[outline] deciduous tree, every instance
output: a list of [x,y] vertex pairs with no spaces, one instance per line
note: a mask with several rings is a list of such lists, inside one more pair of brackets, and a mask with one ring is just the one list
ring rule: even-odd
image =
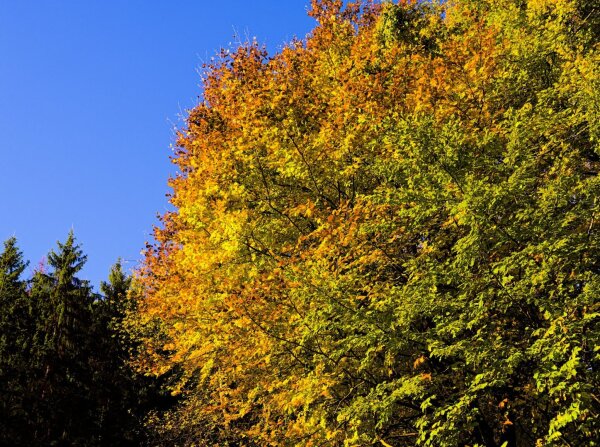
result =
[[174,211],[165,215],[138,276],[144,290],[134,321],[145,343],[138,365],[157,375],[176,370],[181,378],[171,389],[184,397],[183,407],[162,419],[163,434],[175,445],[488,445],[591,445],[598,433],[599,398],[598,207],[600,68],[597,6],[585,0],[457,0],[453,2],[350,2],[314,0],[311,14],[319,23],[305,41],[294,41],[272,58],[254,41],[227,52],[205,69],[203,101],[190,112],[174,160],[180,172],[171,182]]

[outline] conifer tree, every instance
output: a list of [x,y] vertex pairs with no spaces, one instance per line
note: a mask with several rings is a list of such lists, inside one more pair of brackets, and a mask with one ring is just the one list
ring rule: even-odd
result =
[[37,271],[32,279],[31,296],[37,315],[36,354],[33,360],[38,373],[36,388],[39,394],[36,401],[37,407],[34,415],[36,427],[35,440],[37,444],[66,443],[73,445],[90,444],[88,432],[93,424],[93,404],[91,397],[92,372],[88,366],[91,344],[91,308],[94,298],[91,287],[87,281],[81,280],[76,276],[84,266],[86,258],[76,241],[72,230],[64,243],[58,242],[56,251],[51,251],[48,256],[49,272]]
[[99,445],[139,446],[149,441],[144,423],[150,411],[162,411],[172,405],[174,401],[160,381],[136,372],[131,364],[131,358],[138,348],[138,344],[122,326],[127,314],[135,311],[136,300],[131,297],[135,292],[132,283],[132,278],[123,271],[122,264],[119,259],[110,270],[107,282],[102,281],[100,288],[102,295],[93,304],[92,346],[90,350],[89,367],[93,373],[93,390],[95,409],[94,424]]
[[128,363],[136,344],[123,329],[123,319],[135,303],[129,296],[132,279],[123,271],[120,260],[111,268],[108,281],[100,283],[102,295],[94,294],[88,282],[77,278],[87,258],[70,232],[66,241],[48,254],[48,266],[42,264],[35,272],[29,286],[22,277],[26,265],[13,237],[6,242],[0,257],[0,446],[46,446],[50,445],[113,446],[138,446],[146,442],[147,438],[143,423],[149,410],[160,410],[172,403],[156,380],[136,373]]
[[22,276],[27,266],[17,245],[16,238],[13,237],[4,242],[4,248],[0,256],[0,445],[15,445],[20,443],[22,433],[28,431],[27,404],[27,397],[30,391],[27,385],[29,374],[29,360],[33,327],[26,290],[26,283]]
[[129,341],[120,326],[129,305],[128,294],[132,278],[126,275],[119,260],[110,270],[108,282],[102,282],[100,286],[102,297],[95,301],[93,307],[93,333],[94,339],[90,362],[90,366],[94,373],[94,392],[97,407],[95,424],[97,424],[99,440],[103,445],[139,445],[141,438],[143,416],[139,414],[137,406],[137,378],[128,363],[130,353]]

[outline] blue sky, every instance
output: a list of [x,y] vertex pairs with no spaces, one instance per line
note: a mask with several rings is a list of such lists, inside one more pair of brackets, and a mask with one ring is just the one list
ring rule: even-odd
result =
[[175,128],[183,125],[183,118],[201,93],[198,71],[202,63],[235,40],[234,35],[255,37],[273,52],[295,36],[304,37],[315,24],[306,14],[309,0],[196,1],[188,0],[68,0],[0,0],[0,192],[0,240],[16,235],[26,258],[31,261],[28,275],[58,240],[64,240],[72,227],[88,258],[88,263],[81,276],[97,286],[118,257],[128,260],[127,268],[134,268],[157,220],[156,215],[167,210],[167,178],[175,171],[169,161]]

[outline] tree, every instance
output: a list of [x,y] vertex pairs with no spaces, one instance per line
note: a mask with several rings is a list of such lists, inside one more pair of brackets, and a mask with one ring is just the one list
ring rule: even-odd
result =
[[36,314],[37,328],[35,340],[36,348],[32,361],[37,377],[34,387],[38,393],[32,416],[35,424],[34,441],[36,445],[50,445],[58,443],[73,445],[90,445],[89,432],[93,424],[92,376],[93,372],[87,365],[92,340],[90,331],[92,314],[92,306],[95,296],[88,282],[77,278],[77,274],[83,267],[87,258],[83,253],[71,231],[64,243],[57,242],[57,250],[49,253],[48,258],[49,272],[39,270],[33,276],[30,294]]
[[139,446],[148,442],[147,431],[143,425],[149,411],[159,411],[170,406],[173,400],[161,388],[161,382],[137,373],[130,364],[132,354],[137,350],[136,340],[132,339],[123,326],[124,317],[135,310],[135,300],[129,295],[134,293],[132,278],[123,271],[121,261],[119,260],[110,270],[107,282],[102,282],[100,286],[102,297],[93,303],[93,326],[91,330],[94,339],[90,353],[89,369],[94,372],[92,389],[95,401],[94,422],[97,427],[98,445]]
[[103,296],[93,293],[89,283],[77,277],[86,260],[71,231],[66,241],[48,255],[50,269],[41,264],[29,282],[21,278],[27,265],[13,238],[6,241],[0,257],[0,446],[86,445],[136,446],[148,443],[147,431],[143,423],[150,411],[163,411],[174,402],[162,389],[160,381],[136,373],[129,364],[132,353],[138,349],[138,342],[131,338],[123,326],[124,315],[135,310],[135,300],[130,297],[132,279],[123,272],[120,261],[111,268],[108,281],[100,283]]
[[26,385],[26,379],[29,373],[28,357],[31,350],[30,342],[33,334],[33,327],[26,290],[26,282],[21,278],[28,264],[23,261],[22,252],[18,249],[16,238],[13,237],[4,242],[4,248],[0,256],[0,445],[14,445],[19,443],[21,433],[29,428],[24,414],[26,410],[26,397],[29,391]]
[[144,343],[138,362],[149,373],[176,371],[181,379],[171,389],[184,397],[181,408],[162,419],[163,436],[175,445],[498,445],[592,445],[599,428],[599,333],[598,204],[600,69],[597,7],[585,0],[458,0],[454,2],[350,2],[314,0],[311,14],[319,23],[305,42],[294,41],[272,58],[255,42],[222,53],[220,60],[205,68],[203,101],[189,114],[174,160],[181,172],[171,182],[174,211],[165,215],[138,275],[144,291],[132,321]]

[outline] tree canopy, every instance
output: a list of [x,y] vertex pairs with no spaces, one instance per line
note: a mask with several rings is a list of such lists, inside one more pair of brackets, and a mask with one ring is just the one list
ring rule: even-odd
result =
[[450,2],[396,2],[313,0],[310,14],[319,22],[306,40],[294,40],[272,57],[256,41],[225,51],[204,70],[202,102],[190,112],[173,160],[180,172],[170,183],[175,211],[165,214],[138,277],[144,291],[132,321],[145,345],[137,364],[155,374],[178,371],[172,391],[183,396],[183,405],[159,419],[164,437],[177,445],[237,445],[456,446],[593,445],[600,429],[599,354],[600,234],[598,228],[600,101],[599,6],[592,0],[457,0]]
[[159,382],[135,373],[129,365],[129,359],[138,346],[122,327],[125,313],[135,310],[135,301],[129,296],[132,280],[123,271],[119,261],[110,271],[109,282],[100,284],[104,296],[93,293],[88,281],[77,278],[87,259],[71,231],[66,240],[49,253],[47,266],[43,264],[35,270],[31,279],[23,278],[27,265],[14,237],[7,240],[0,255],[0,446],[139,446],[151,439],[143,425],[147,414],[151,409],[167,407],[172,402],[159,387]]
[[304,446],[554,447],[597,446],[600,423],[600,11],[598,0],[312,0],[310,13],[317,25],[305,39],[294,39],[273,56],[255,40],[223,51],[203,69],[201,99],[178,134],[173,161],[179,171],[170,181],[172,211],[165,214],[134,278],[117,261],[97,294],[80,276],[87,258],[72,231],[26,279],[27,265],[14,237],[6,241],[0,254],[0,446]]

